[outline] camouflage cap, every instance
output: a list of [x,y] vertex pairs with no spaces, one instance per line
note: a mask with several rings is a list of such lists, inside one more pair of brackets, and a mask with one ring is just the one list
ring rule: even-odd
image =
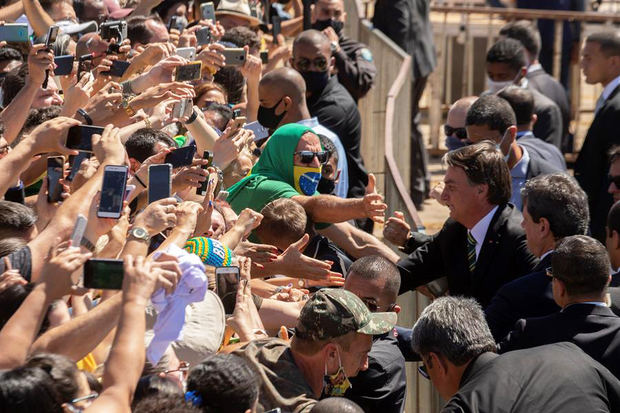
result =
[[301,311],[296,328],[296,335],[300,338],[314,341],[325,340],[339,337],[351,332],[355,332],[371,335],[383,334],[391,330],[397,322],[397,313],[389,312],[372,313],[361,300],[355,294],[341,288],[323,288],[315,293],[305,305]]

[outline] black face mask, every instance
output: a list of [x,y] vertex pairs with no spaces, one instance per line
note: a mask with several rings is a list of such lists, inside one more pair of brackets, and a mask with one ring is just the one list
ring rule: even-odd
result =
[[304,71],[300,73],[305,81],[307,90],[313,93],[321,92],[326,86],[329,80],[329,71],[320,72],[310,71]]
[[321,31],[328,27],[332,27],[338,36],[340,36],[344,25],[342,21],[335,20],[330,18],[326,20],[317,20],[313,25],[312,23],[312,28],[316,30]]
[[269,108],[265,107],[261,105],[258,110],[257,119],[260,124],[266,128],[270,130],[275,130],[285,116],[288,111],[285,111],[278,115],[275,114],[276,109],[280,104],[284,98],[281,98],[273,107]]
[[317,187],[317,191],[322,194],[333,194],[335,189],[336,184],[335,180],[328,179],[322,176],[320,179]]

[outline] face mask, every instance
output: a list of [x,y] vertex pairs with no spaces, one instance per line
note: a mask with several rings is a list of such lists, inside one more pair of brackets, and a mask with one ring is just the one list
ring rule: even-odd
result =
[[300,193],[309,196],[313,195],[316,191],[321,177],[321,167],[314,167],[300,166],[294,165],[294,175],[295,189]]
[[257,115],[257,119],[260,124],[266,128],[271,130],[275,130],[285,116],[287,112],[286,110],[277,116],[275,112],[277,108],[280,104],[284,98],[281,98],[273,107],[269,108],[263,106],[259,106]]
[[335,190],[336,182],[335,180],[328,179],[321,176],[320,180],[318,184],[317,191],[322,194],[333,194],[334,190]]
[[462,140],[454,136],[446,136],[445,143],[445,144],[449,151],[452,151],[463,147],[468,146],[468,144],[466,140]]
[[312,28],[316,30],[321,31],[327,28],[328,27],[332,27],[336,33],[340,36],[342,30],[344,25],[345,24],[341,21],[330,18],[331,19],[321,20],[317,20],[312,26]]
[[487,82],[488,88],[491,93],[496,93],[503,89],[504,88],[513,84],[513,81],[494,81],[487,77]]
[[300,72],[305,81],[306,85],[308,91],[315,93],[316,92],[320,92],[324,89],[327,84],[329,80],[329,71],[320,72],[310,71],[306,71],[304,72]]
[[342,397],[348,389],[352,387],[352,385],[349,380],[345,373],[344,369],[342,366],[340,356],[338,351],[339,369],[335,374],[331,375],[327,375],[327,368],[325,364],[324,384],[323,393],[327,396]]

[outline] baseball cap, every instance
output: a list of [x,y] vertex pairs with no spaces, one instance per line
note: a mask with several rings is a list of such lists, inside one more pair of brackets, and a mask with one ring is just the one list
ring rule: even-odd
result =
[[397,319],[396,313],[390,312],[382,312],[372,313],[361,300],[361,299],[351,292],[340,288],[323,288],[315,293],[302,308],[296,328],[296,335],[300,338],[314,341],[325,340],[342,336],[351,332],[356,332],[369,335],[379,335],[390,331],[396,323]]
[[92,32],[96,32],[98,29],[98,24],[94,21],[90,21],[81,23],[77,23],[69,20],[65,20],[54,23],[60,28],[60,32],[66,34],[72,35],[77,34],[83,34]]
[[120,19],[124,18],[133,12],[135,8],[122,8],[117,0],[104,0],[104,3],[108,10],[110,18],[115,19]]

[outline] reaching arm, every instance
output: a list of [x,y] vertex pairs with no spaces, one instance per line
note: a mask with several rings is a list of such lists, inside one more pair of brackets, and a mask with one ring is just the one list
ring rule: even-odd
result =
[[22,0],[23,7],[29,22],[34,31],[37,36],[42,36],[46,34],[50,26],[54,25],[54,21],[47,13],[40,4],[38,0]]
[[365,232],[357,228],[346,222],[342,222],[330,226],[318,232],[327,237],[346,252],[355,258],[359,258],[363,256],[374,255],[380,255],[395,263],[399,260],[399,256],[388,247],[372,235]]
[[0,20],[7,22],[13,22],[19,18],[24,13],[23,2],[19,1],[0,9]]

